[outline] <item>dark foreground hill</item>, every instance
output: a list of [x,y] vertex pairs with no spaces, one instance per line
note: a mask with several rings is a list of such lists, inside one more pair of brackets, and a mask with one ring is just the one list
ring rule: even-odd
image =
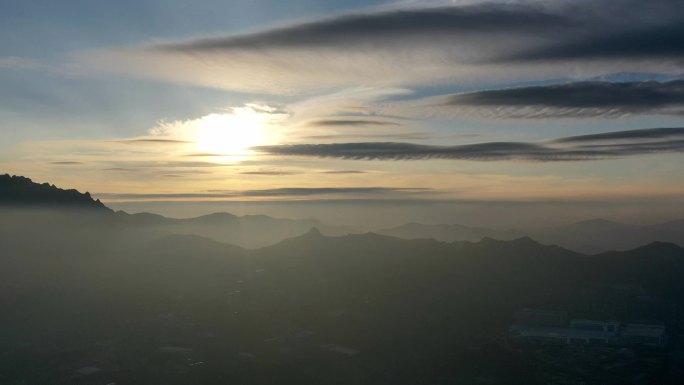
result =
[[[56,227],[62,221],[72,218],[75,226],[114,227],[125,227],[135,231],[150,233],[197,235],[228,243],[250,248],[261,247],[274,244],[284,239],[304,234],[313,226],[320,228],[326,235],[339,235],[351,232],[348,228],[326,225],[312,219],[298,220],[274,218],[263,215],[252,215],[238,216],[227,213],[216,213],[193,218],[176,219],[149,213],[129,214],[120,210],[115,213],[98,200],[93,199],[90,194],[71,189],[62,189],[47,183],[37,183],[26,177],[6,175],[0,175],[0,217],[4,217],[4,224],[12,223],[16,226],[31,225],[36,221],[47,221],[54,222]],[[82,220],[86,217],[92,218],[87,224]],[[38,216],[31,220],[31,212]]]
[[101,210],[109,210],[105,205],[98,200],[94,200],[88,192],[82,193],[74,189],[65,190],[47,183],[39,184],[26,177],[5,175],[0,175],[0,207],[53,207],[90,209]]

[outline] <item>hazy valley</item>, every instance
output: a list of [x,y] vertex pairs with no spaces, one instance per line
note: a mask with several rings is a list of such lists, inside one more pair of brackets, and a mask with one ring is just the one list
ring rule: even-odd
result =
[[[33,383],[67,384],[225,383],[226,379],[251,383],[397,383],[539,383],[560,373],[569,378],[595,378],[598,384],[619,383],[632,375],[632,371],[586,366],[584,374],[567,372],[512,346],[508,334],[516,313],[525,308],[562,309],[577,318],[635,320],[666,324],[673,338],[678,333],[679,321],[671,315],[683,306],[684,249],[671,243],[652,242],[625,252],[615,251],[589,256],[555,246],[541,244],[528,237],[506,240],[490,239],[446,242],[429,239],[408,240],[373,233],[327,236],[316,228],[265,247],[248,249],[207,238],[234,229],[224,223],[238,223],[245,229],[273,232],[274,223],[301,226],[302,222],[257,218],[237,218],[224,214],[177,221],[157,216],[116,213],[86,196],[50,187],[53,203],[41,196],[28,200],[32,190],[45,188],[22,179],[9,182],[5,176],[0,192],[4,200],[0,221],[2,314],[0,377],[6,384]],[[660,381],[671,381],[673,361],[660,351],[645,351],[630,360],[632,368]],[[588,295],[587,287],[629,287],[641,294],[609,300],[616,294]],[[660,312],[639,310],[644,294],[668,305]],[[21,181],[23,202],[8,202],[16,183]]]

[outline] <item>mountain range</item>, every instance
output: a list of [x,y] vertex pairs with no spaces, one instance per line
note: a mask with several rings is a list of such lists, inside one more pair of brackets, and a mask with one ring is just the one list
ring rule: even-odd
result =
[[[0,175],[0,206],[6,209],[21,207],[37,207],[57,209],[66,207],[91,208],[95,212],[105,215],[111,213],[110,221],[142,231],[172,234],[192,234],[243,247],[256,248],[271,245],[288,238],[305,234],[311,227],[317,227],[324,235],[340,235],[365,232],[351,227],[329,225],[313,219],[287,219],[258,215],[237,216],[229,213],[216,213],[193,218],[169,218],[157,214],[145,213],[130,214],[122,211],[114,213],[101,202],[92,198],[89,193],[81,193],[75,190],[64,190],[46,183],[38,184],[23,176]],[[684,219],[650,225],[634,225],[599,219],[592,219],[568,225],[527,230],[505,229],[496,229],[481,227],[472,227],[456,224],[437,224],[433,225],[410,223],[395,227],[376,230],[376,233],[407,239],[417,239],[428,238],[446,242],[478,241],[486,237],[502,240],[511,240],[527,236],[546,244],[553,244],[582,253],[592,254],[613,250],[628,250],[655,241],[673,243],[684,247]]]
[[129,214],[119,210],[116,214],[118,220],[129,226],[149,231],[155,231],[178,234],[193,234],[244,247],[253,248],[271,245],[285,239],[303,234],[313,227],[317,227],[324,233],[330,235],[340,235],[352,232],[349,228],[338,226],[330,226],[313,219],[305,219],[299,220],[275,218],[264,215],[252,215],[238,216],[227,213],[215,213],[192,218],[175,219],[148,213]]
[[[653,242],[629,251],[613,251],[589,256],[554,245],[544,245],[528,237],[500,241],[486,236],[476,241],[443,242],[432,239],[405,239],[374,233],[327,236],[314,227],[304,233],[261,248],[243,248],[195,234],[166,232],[173,219],[147,214],[115,213],[109,210],[83,210],[59,201],[58,210],[46,209],[47,203],[36,209],[33,200],[29,209],[6,209],[0,217],[0,309],[0,379],[2,383],[69,384],[227,383],[413,384],[484,383],[542,384],[559,369],[555,365],[531,360],[508,344],[505,337],[516,310],[527,307],[562,309],[577,317],[671,322],[653,312],[638,312],[643,301],[681,305],[684,292],[684,249],[671,243]],[[197,227],[264,219],[218,214],[187,220]],[[602,384],[628,383],[626,377],[610,372]],[[96,208],[101,205],[73,195],[74,199]],[[589,223],[608,232],[606,223]],[[597,370],[590,360],[586,370]],[[584,374],[572,374],[581,382]]]
[[412,222],[400,226],[378,230],[377,233],[401,238],[410,239],[430,238],[440,241],[448,242],[469,241],[478,241],[486,237],[503,240],[510,240],[520,238],[526,236],[524,232],[513,230],[501,230],[479,227],[471,227],[455,224],[448,224],[426,225]]
[[379,233],[407,239],[429,238],[447,242],[470,241],[477,241],[486,237],[503,240],[509,240],[527,236],[531,237],[543,243],[558,245],[568,249],[587,254],[594,254],[614,250],[628,250],[652,242],[668,242],[684,246],[684,220],[678,220],[652,225],[632,225],[600,219],[593,219],[566,225],[525,231],[519,230],[500,230],[487,228],[440,224],[436,225],[427,225],[415,223],[411,223],[397,227],[379,230]]

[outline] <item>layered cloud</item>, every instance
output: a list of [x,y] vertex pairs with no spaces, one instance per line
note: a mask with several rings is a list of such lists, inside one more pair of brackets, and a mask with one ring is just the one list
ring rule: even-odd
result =
[[125,47],[84,53],[79,56],[79,65],[85,70],[102,70],[135,76],[237,90],[285,93],[352,85],[413,85],[418,84],[495,82],[508,79],[522,80],[571,74],[581,77],[605,74],[617,71],[650,71],[672,73],[681,71],[684,10],[676,0],[640,2],[634,0],[565,2],[506,1],[431,7],[408,7],[362,12],[262,29],[251,33],[212,36],[182,41],[165,41],[137,47]]
[[637,114],[653,114],[684,115],[684,79],[665,82],[646,81],[634,82],[575,82],[560,84],[479,91],[442,96],[433,99],[434,104],[444,107],[450,107],[466,113],[475,111],[486,116],[524,118],[548,118],[605,117],[621,117]]
[[402,124],[397,122],[386,120],[379,119],[357,118],[328,118],[316,120],[309,122],[309,124],[315,126],[332,127],[336,127],[379,126],[399,126]]
[[394,132],[390,133],[379,133],[375,134],[369,133],[370,134],[358,133],[336,134],[310,135],[301,137],[302,139],[319,140],[342,140],[353,139],[380,140],[378,139],[387,140],[389,139],[394,140],[425,140],[435,137],[432,134],[423,132]]
[[252,197],[295,197],[329,195],[381,195],[385,196],[392,195],[401,195],[425,193],[430,191],[430,189],[424,188],[401,188],[379,187],[292,187],[290,188],[281,188],[237,191],[231,190],[214,190],[203,193],[162,193],[158,194],[142,193],[100,193],[96,196],[109,199],[172,199],[205,198],[229,198]]
[[522,4],[504,3],[496,4],[489,4],[441,7],[397,9],[383,12],[353,14],[315,21],[306,22],[244,35],[216,37],[180,42],[160,44],[155,47],[159,50],[197,53],[200,52],[233,50],[238,49],[323,48],[356,47],[365,43],[362,39],[370,39],[374,41],[383,41],[387,44],[404,44],[402,39],[446,37],[456,34],[489,33],[511,32],[525,34],[534,34],[553,29],[577,27],[577,23],[569,18],[540,7],[536,8]]
[[[659,26],[638,27],[633,30],[609,32],[604,35],[581,39],[519,53],[505,59],[513,61],[518,60],[523,62],[569,60],[597,60],[608,59],[641,60],[657,59],[681,61],[684,56],[684,48],[681,43],[684,38],[684,27],[679,19],[676,23]],[[674,7],[681,7],[681,4],[670,3]]]
[[380,142],[284,145],[272,146],[261,146],[254,149],[263,153],[284,156],[297,156],[365,160],[402,160],[443,159],[485,161],[517,160],[543,162],[593,160],[663,152],[684,152],[684,128],[655,128],[559,138],[542,142],[489,142],[473,144],[449,146],[425,145],[410,143]]

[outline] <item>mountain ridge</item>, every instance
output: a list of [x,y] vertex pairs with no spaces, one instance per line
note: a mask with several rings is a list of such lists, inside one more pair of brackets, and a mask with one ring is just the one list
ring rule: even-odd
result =
[[20,207],[28,207],[32,206],[41,207],[66,208],[83,208],[112,211],[98,199],[93,199],[89,192],[82,193],[75,189],[64,189],[56,187],[54,184],[33,182],[30,178],[14,175],[4,174],[0,176],[0,205]]
[[[82,193],[74,189],[63,189],[47,183],[36,183],[27,177],[5,174],[0,176],[0,207],[23,208],[43,208],[58,209],[61,215],[72,211],[64,209],[83,208],[90,212],[107,214],[107,219],[99,224],[114,226],[123,226],[154,232],[178,234],[194,234],[237,246],[254,249],[276,244],[284,240],[305,234],[315,227],[324,235],[359,234],[355,229],[342,226],[330,226],[313,219],[296,219],[276,218],[265,215],[248,215],[240,216],[225,212],[212,213],[191,218],[171,218],[152,213],[129,213],[122,211],[114,212],[99,200],[95,200],[88,192]],[[412,222],[396,227],[374,230],[376,234],[405,239],[431,239],[450,243],[475,242],[490,239],[513,240],[527,237],[544,244],[552,244],[585,254],[596,254],[612,250],[630,250],[655,241],[669,242],[684,247],[684,220],[676,220],[650,225],[632,225],[599,218],[594,218],[566,225],[528,231],[491,229],[483,227],[471,227],[458,224],[446,224],[428,225]],[[94,223],[92,218],[84,223]]]

